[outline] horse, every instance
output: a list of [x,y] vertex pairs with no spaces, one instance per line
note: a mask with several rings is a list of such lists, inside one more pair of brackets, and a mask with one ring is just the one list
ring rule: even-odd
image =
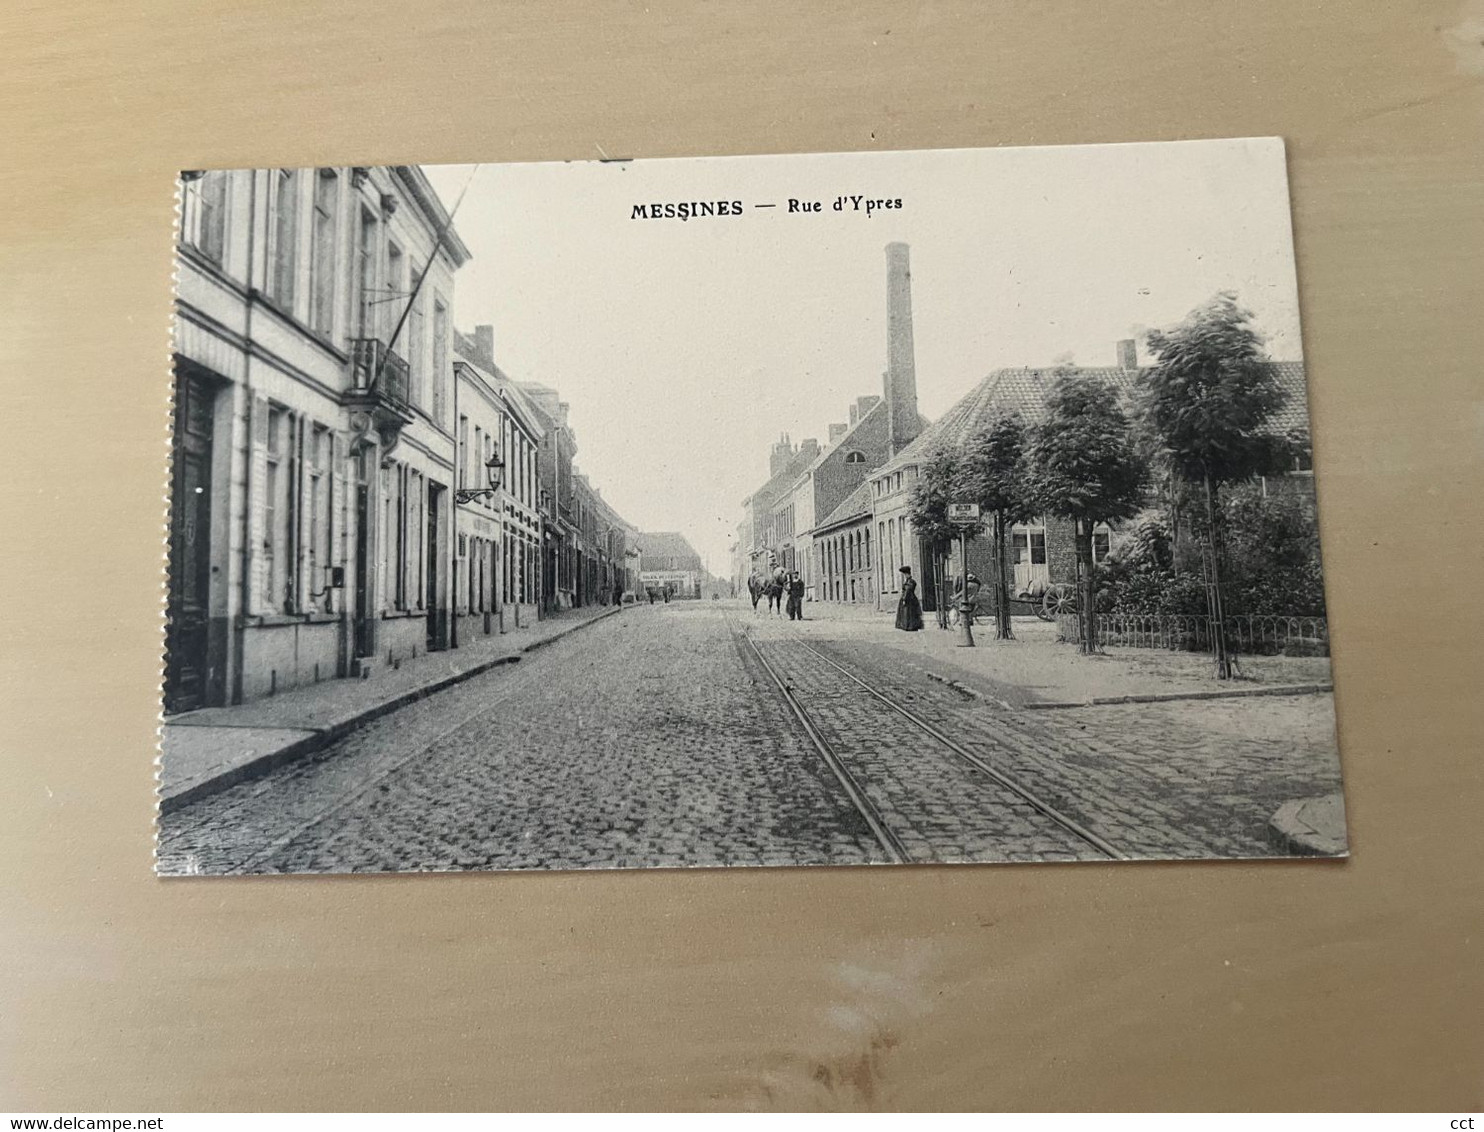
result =
[[776,609],[779,617],[784,616],[784,584],[777,579],[773,579],[772,582],[767,583],[767,611],[772,614]]
[[750,575],[747,581],[747,587],[755,615],[758,605],[766,590],[766,583],[755,573]]

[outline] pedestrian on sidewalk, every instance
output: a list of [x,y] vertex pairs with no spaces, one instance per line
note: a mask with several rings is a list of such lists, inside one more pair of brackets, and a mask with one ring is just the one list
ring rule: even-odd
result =
[[802,602],[805,586],[799,573],[795,570],[790,577],[787,589],[788,598],[787,605],[788,616],[790,620],[802,620]]
[[902,575],[901,591],[895,623],[897,629],[910,632],[922,630],[923,626],[921,605],[916,593],[917,587],[910,566],[902,566],[899,571]]

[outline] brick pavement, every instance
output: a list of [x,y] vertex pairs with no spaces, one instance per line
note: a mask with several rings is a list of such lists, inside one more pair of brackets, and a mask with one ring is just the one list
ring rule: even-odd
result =
[[[1283,800],[1339,790],[1340,771],[1334,738],[1332,696],[1322,694],[1302,698],[1306,703],[1267,699],[1114,705],[1032,714],[970,699],[891,663],[891,657],[856,641],[815,640],[814,645],[896,696],[911,696],[944,730],[1062,811],[1104,837],[1129,856],[1153,858],[1256,857],[1286,854],[1268,832],[1268,821]],[[1267,723],[1276,714],[1282,725]]]
[[755,634],[765,657],[800,700],[812,720],[876,806],[884,823],[898,835],[913,863],[948,863],[1090,859],[1107,859],[1102,852],[1054,822],[1023,799],[976,768],[900,714],[891,710],[782,632],[765,628]]
[[160,806],[167,810],[256,775],[320,747],[387,712],[469,678],[497,664],[517,661],[526,653],[600,618],[617,613],[609,607],[586,607],[549,616],[531,625],[494,635],[473,635],[455,649],[430,653],[405,661],[366,680],[333,679],[239,705],[201,709],[167,718],[163,729],[159,779]]
[[788,710],[732,636],[715,606],[677,604],[629,609],[510,668],[496,669],[381,719],[305,761],[183,807],[160,819],[160,870],[173,873],[360,871],[868,863],[883,858],[862,820],[847,804],[833,778],[798,733]]
[[[738,642],[716,604],[631,608],[512,667],[495,669],[396,711],[303,761],[182,807],[160,819],[159,864],[165,873],[282,872],[868,863],[885,856],[750,651]],[[1334,792],[1340,780],[1328,697],[1124,705],[1039,713],[1002,708],[934,681],[879,643],[745,615],[737,619],[750,629],[852,766],[915,860],[974,861],[1096,857],[1096,853],[894,715],[866,709],[867,696],[796,646],[801,637],[922,713],[981,757],[1132,857],[1158,858],[1281,856],[1266,824],[1282,800]]]

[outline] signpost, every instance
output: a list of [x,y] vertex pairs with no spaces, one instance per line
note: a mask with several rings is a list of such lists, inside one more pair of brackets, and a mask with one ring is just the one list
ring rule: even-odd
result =
[[978,526],[981,520],[980,504],[974,503],[950,502],[947,506],[947,518],[950,523],[960,528],[961,569],[960,620],[961,633],[958,645],[962,647],[975,647],[971,626],[973,605],[969,597],[967,555],[968,528]]

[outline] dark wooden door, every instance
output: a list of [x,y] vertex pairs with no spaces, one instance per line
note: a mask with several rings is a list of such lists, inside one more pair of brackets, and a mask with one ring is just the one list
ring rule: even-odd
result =
[[431,651],[446,648],[446,621],[439,600],[439,584],[441,576],[441,565],[447,552],[442,545],[440,519],[441,502],[444,493],[441,485],[429,484],[427,490],[426,510],[427,514],[427,560],[426,569],[427,649]]
[[214,389],[208,379],[183,372],[177,378],[169,565],[168,622],[166,648],[164,703],[166,713],[182,712],[205,706],[208,700],[209,658],[209,611],[212,423]]

